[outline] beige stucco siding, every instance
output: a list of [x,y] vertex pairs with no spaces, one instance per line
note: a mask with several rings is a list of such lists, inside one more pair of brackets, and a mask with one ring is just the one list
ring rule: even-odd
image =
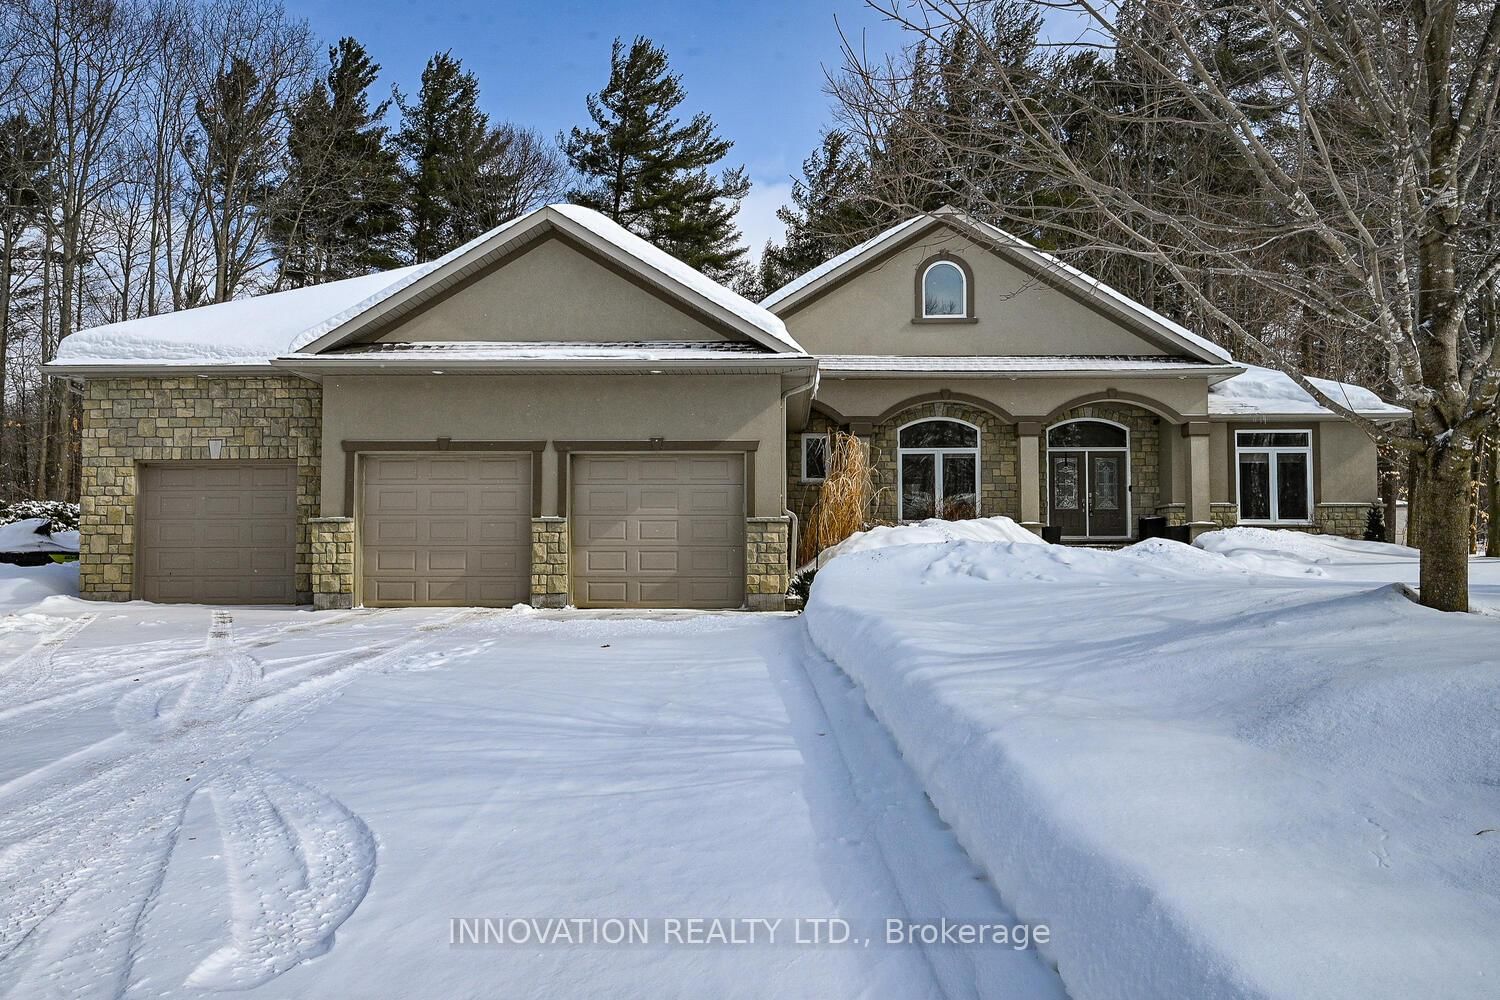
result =
[[825,376],[819,386],[818,401],[848,418],[874,417],[913,397],[946,391],[982,399],[1019,419],[1042,419],[1056,410],[1093,394],[1108,392],[1123,399],[1141,398],[1157,404],[1157,409],[1195,419],[1207,418],[1207,380],[1202,378],[1164,379],[1091,378],[943,379],[842,379]]
[[408,317],[377,339],[398,342],[541,341],[590,342],[657,340],[712,341],[725,339],[723,334],[558,239],[549,239]]
[[[814,354],[975,355],[1159,355],[1170,352],[1066,294],[1039,281],[993,253],[941,227],[865,272],[783,318],[794,338]],[[975,323],[914,323],[916,274],[923,262],[940,252],[958,255],[974,274]]]
[[749,516],[778,516],[784,508],[785,433],[778,376],[338,376],[324,381],[324,514],[343,516],[346,471],[343,441],[546,441],[541,478],[543,515],[562,514],[558,488],[559,454],[552,441],[641,441],[644,451],[653,437],[668,443],[745,441],[757,443]]
[[1374,444],[1357,426],[1340,420],[1305,420],[1288,419],[1254,423],[1217,423],[1212,424],[1210,482],[1213,502],[1235,503],[1234,431],[1241,430],[1291,429],[1312,431],[1313,451],[1314,502],[1318,504],[1371,503],[1378,499],[1377,452]]

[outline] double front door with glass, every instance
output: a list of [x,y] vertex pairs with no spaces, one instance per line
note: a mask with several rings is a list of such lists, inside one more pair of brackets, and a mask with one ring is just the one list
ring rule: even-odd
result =
[[1114,538],[1128,536],[1126,451],[1063,450],[1048,452],[1050,525],[1061,528],[1063,537]]

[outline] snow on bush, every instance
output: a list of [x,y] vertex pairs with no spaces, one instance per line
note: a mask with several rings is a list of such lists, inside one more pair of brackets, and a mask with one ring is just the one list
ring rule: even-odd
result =
[[24,499],[8,502],[0,502],[0,524],[7,524],[18,521],[40,518],[47,518],[51,532],[75,530],[79,529],[80,504],[61,501]]
[[1248,528],[1212,534],[1200,549],[1153,540],[1116,552],[1009,543],[886,547],[835,560],[820,572],[804,619],[813,643],[857,681],[941,812],[1019,918],[1052,926],[1049,950],[1075,1000],[1146,997],[1492,998],[1500,971],[1500,869],[1498,858],[1500,674],[1491,657],[1500,624],[1481,615],[1443,615],[1415,605],[1386,576],[1415,577],[1416,554],[1398,547]]

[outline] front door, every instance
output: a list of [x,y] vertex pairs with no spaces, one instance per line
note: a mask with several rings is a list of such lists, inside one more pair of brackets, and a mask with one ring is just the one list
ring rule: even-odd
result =
[[1092,537],[1117,537],[1127,535],[1125,485],[1125,462],[1123,453],[1089,452],[1088,534]]
[[1116,451],[1068,450],[1049,452],[1049,524],[1061,528],[1063,537],[1103,538],[1122,537],[1128,534],[1126,493],[1127,485],[1125,453]]

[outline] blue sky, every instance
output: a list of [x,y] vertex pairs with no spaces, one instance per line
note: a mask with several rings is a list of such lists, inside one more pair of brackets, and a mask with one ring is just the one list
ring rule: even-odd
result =
[[789,181],[832,119],[824,73],[841,65],[839,29],[880,52],[900,42],[898,32],[858,0],[831,0],[820,5],[784,0],[736,3],[717,0],[643,0],[639,2],[486,2],[482,0],[286,0],[290,12],[304,17],[326,42],[348,34],[360,40],[382,66],[384,87],[392,83],[409,92],[416,88],[423,65],[434,52],[450,48],[479,79],[484,107],[494,120],[509,119],[550,134],[587,120],[583,97],[606,83],[611,39],[643,34],[664,46],[689,95],[683,112],[707,111],[735,146],[727,163],[747,165],[754,185],[741,214],[741,226],[756,257],[766,237],[779,233],[773,211],[788,197]]

